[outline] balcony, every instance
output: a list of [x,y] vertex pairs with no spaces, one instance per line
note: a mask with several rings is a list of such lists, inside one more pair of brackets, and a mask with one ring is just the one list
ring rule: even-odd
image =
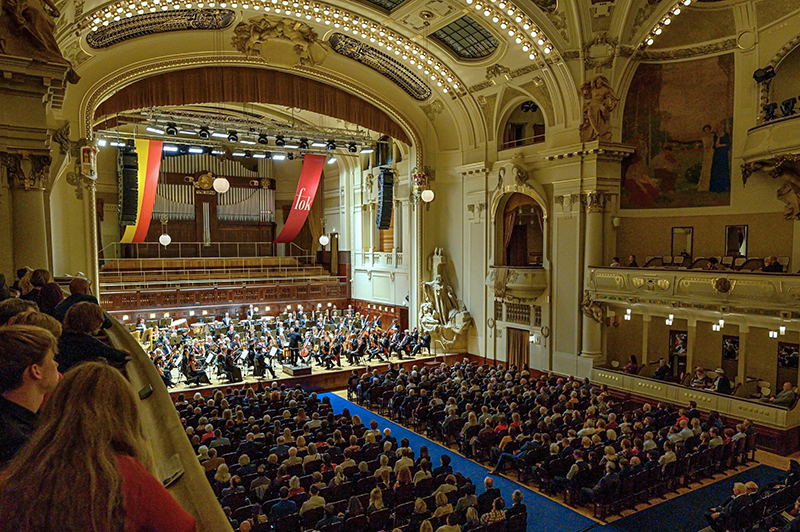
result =
[[524,300],[534,300],[540,297],[547,289],[549,285],[549,272],[541,268],[536,267],[520,268],[514,268],[503,266],[490,266],[490,270],[484,283],[493,290],[496,297],[501,298],[507,296]]
[[758,309],[768,315],[775,315],[792,308],[800,310],[800,275],[773,273],[748,273],[729,271],[636,269],[595,267],[589,269],[587,279],[589,289],[593,291],[596,299],[611,303],[615,302],[661,306],[701,308],[705,305],[716,306],[729,306],[745,309]]
[[795,114],[774,119],[763,123],[753,128],[748,131],[743,154],[744,163],[748,163],[772,159],[777,155],[789,153],[797,153],[800,149],[800,140],[798,140],[797,130],[800,123],[800,114]]

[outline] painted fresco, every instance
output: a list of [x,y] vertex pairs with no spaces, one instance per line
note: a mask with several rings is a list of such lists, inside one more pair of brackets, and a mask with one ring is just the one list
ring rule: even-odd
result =
[[731,140],[734,88],[734,65],[732,53],[716,57],[668,64],[640,64],[627,95],[623,120],[623,142],[636,146],[636,153],[627,158],[623,166],[621,208],[669,208],[725,206],[730,204],[731,163]]

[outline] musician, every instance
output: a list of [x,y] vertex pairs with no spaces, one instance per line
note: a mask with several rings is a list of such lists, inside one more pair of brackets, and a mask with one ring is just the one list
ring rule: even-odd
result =
[[232,319],[230,317],[229,312],[225,312],[224,316],[222,319],[222,323],[226,329],[227,328],[230,327],[232,323]]
[[289,345],[288,346],[290,353],[290,362],[293,366],[297,364],[297,358],[301,340],[302,342],[302,338],[296,325],[289,333],[287,337]]
[[230,382],[241,382],[243,379],[241,369],[236,365],[235,352],[230,348],[226,350],[223,366],[223,370]]
[[368,336],[369,340],[369,356],[368,361],[372,361],[376,357],[382,362],[386,360],[381,356],[383,353],[383,349],[380,345],[377,340],[377,334]]
[[199,369],[197,361],[195,355],[191,355],[184,358],[186,372],[190,378],[195,378],[199,381],[197,382],[202,384],[202,383],[210,385],[211,383],[205,371],[200,369]]
[[408,330],[406,329],[400,342],[399,346],[398,357],[402,359],[404,353],[410,357],[412,348],[411,344],[412,340]]
[[251,303],[246,311],[246,316],[248,321],[249,321],[253,320],[255,312],[253,303],[252,305]]
[[350,348],[345,348],[344,352],[349,364],[354,365],[360,364],[360,360],[364,355],[367,345],[363,337],[361,338],[356,338],[355,335],[351,335],[344,344]]
[[430,333],[426,331],[414,348],[412,350],[412,356],[416,356],[420,353],[422,348],[426,348],[430,353],[431,337]]
[[176,386],[172,381],[170,372],[166,370],[164,358],[160,356],[156,358],[155,364],[161,378],[165,385],[169,388]]

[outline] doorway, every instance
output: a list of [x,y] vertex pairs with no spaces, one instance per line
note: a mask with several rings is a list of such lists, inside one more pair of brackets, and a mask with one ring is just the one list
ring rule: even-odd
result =
[[516,365],[517,369],[521,369],[529,364],[530,354],[530,331],[513,328],[507,328],[507,356],[508,366]]
[[687,355],[688,331],[670,330],[669,335],[669,365],[671,366],[673,376],[679,379],[687,372]]

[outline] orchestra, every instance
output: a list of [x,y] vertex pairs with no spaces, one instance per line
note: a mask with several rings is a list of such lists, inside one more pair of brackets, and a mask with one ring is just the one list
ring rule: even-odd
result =
[[233,319],[227,311],[221,320],[188,325],[185,320],[176,321],[168,328],[152,328],[150,356],[166,386],[175,386],[171,371],[176,368],[188,384],[210,384],[209,371],[229,382],[242,382],[245,373],[257,378],[276,377],[275,365],[314,366],[328,369],[341,368],[344,360],[352,366],[375,360],[386,361],[392,356],[412,358],[430,347],[431,338],[429,332],[421,335],[417,329],[402,331],[394,320],[384,331],[379,317],[363,316],[350,309],[332,314],[329,309],[306,313],[301,308],[295,313],[287,312],[275,317],[259,317],[251,304],[244,320]]

